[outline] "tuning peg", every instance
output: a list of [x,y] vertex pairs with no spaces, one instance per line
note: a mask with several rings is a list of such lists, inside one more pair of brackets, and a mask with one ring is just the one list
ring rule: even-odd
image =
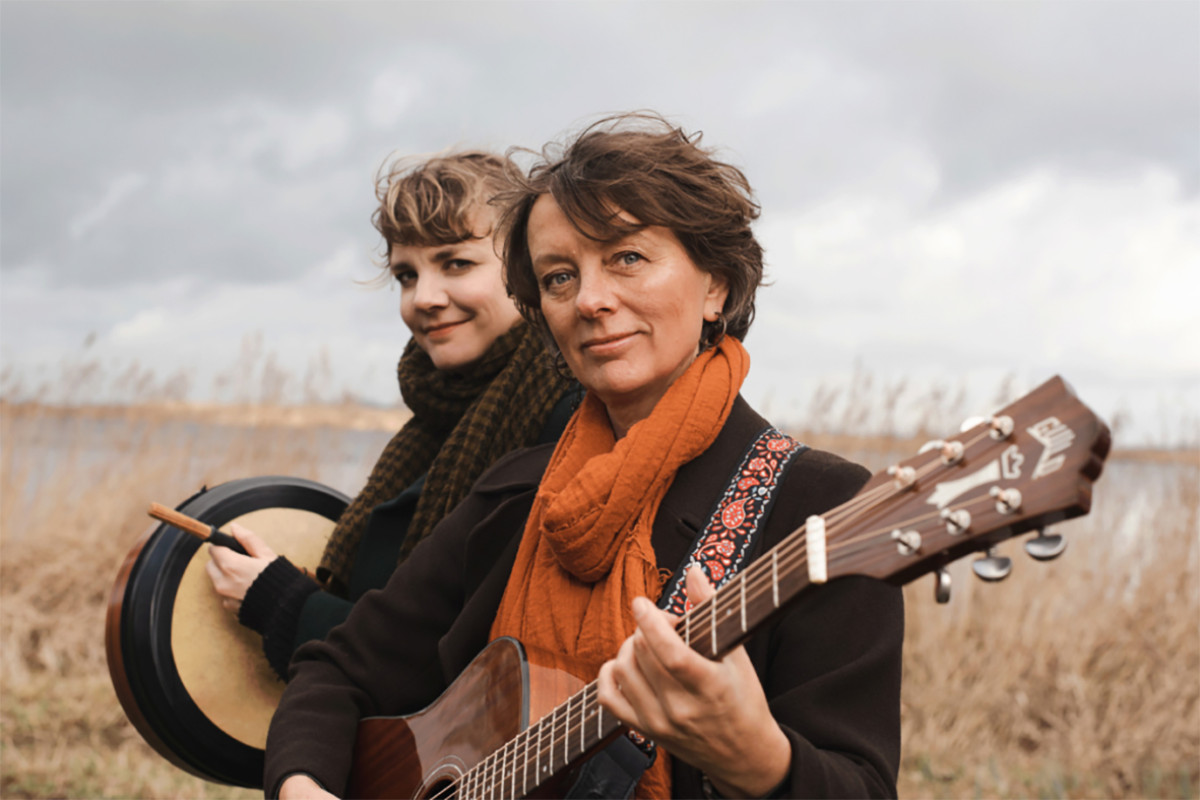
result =
[[989,421],[988,418],[980,416],[971,416],[963,421],[960,427],[960,432],[964,433],[978,426],[979,425]]
[[1010,558],[998,555],[996,548],[989,548],[985,557],[973,561],[972,568],[975,574],[984,581],[993,582],[1002,580],[1010,574],[1012,567],[1012,562]]
[[1000,440],[1006,439],[1012,435],[1014,428],[1014,422],[1012,418],[1006,415],[998,415],[991,418],[989,422],[991,430],[990,434],[993,439]]
[[934,574],[935,585],[934,590],[935,601],[939,604],[945,604],[950,601],[951,593],[951,576],[947,569],[943,567],[937,570]]
[[1039,531],[1037,536],[1024,542],[1024,548],[1027,554],[1036,560],[1045,561],[1053,560],[1062,554],[1066,548],[1066,539],[1058,534],[1047,534],[1043,531]]
[[1022,501],[1022,496],[1020,491],[1015,488],[1002,489],[998,486],[992,486],[989,490],[989,495],[997,500],[995,506],[997,513],[1002,514],[1008,514],[1013,513],[1021,507]]

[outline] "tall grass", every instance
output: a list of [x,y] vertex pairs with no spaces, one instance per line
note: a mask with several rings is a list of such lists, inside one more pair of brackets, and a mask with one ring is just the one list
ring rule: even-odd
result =
[[[989,586],[974,580],[965,564],[954,565],[955,595],[949,607],[933,604],[928,578],[906,589],[908,625],[903,692],[904,755],[899,787],[905,797],[1196,797],[1200,780],[1200,593],[1197,542],[1200,458],[1193,450],[1161,460],[1114,457],[1099,484],[1092,515],[1062,526],[1072,543],[1064,558],[1045,565],[1022,558],[1016,542],[1002,548],[1018,562],[1009,581]],[[322,411],[311,426],[300,412],[254,408],[234,412],[155,408],[73,409],[0,403],[0,795],[7,797],[251,797],[256,793],[203,782],[170,765],[146,745],[125,718],[109,682],[103,647],[104,614],[113,577],[130,546],[147,527],[147,501],[179,501],[201,485],[249,475],[280,473],[322,479],[352,493],[395,424],[394,414],[378,424],[378,444],[356,450],[355,463],[335,479],[329,465],[346,457],[337,451],[345,434],[328,427],[350,413]],[[807,442],[845,452],[876,471],[912,449],[889,438],[854,439],[820,430],[800,433]],[[358,412],[355,426],[371,425],[370,412]]]

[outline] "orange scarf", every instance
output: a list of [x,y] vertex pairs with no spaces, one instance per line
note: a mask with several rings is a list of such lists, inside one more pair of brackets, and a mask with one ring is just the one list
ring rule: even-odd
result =
[[[749,357],[739,340],[726,336],[716,348],[703,352],[669,388],[648,417],[632,426],[624,438],[616,442],[604,405],[590,392],[559,440],[535,498],[510,578],[491,630],[492,639],[507,635],[542,650],[563,654],[597,666],[616,654],[622,642],[636,630],[630,606],[636,596],[657,600],[663,588],[651,542],[653,521],[679,467],[703,453],[715,440],[729,414],[749,367]],[[670,797],[669,760],[661,749],[655,763],[638,784],[637,797]]]

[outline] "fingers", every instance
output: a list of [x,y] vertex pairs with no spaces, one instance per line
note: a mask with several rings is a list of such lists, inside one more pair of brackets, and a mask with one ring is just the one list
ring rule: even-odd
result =
[[598,693],[597,698],[603,708],[619,720],[640,730],[645,730],[638,720],[637,715],[623,693],[622,686],[616,676],[616,659],[607,662],[601,667],[597,680]]
[[696,604],[706,601],[714,595],[715,591],[703,569],[698,565],[694,565],[687,571],[686,582],[689,598]]
[[676,618],[657,608],[643,597],[634,602],[634,616],[638,623],[638,630],[633,637],[634,652],[639,666],[645,673],[650,682],[658,688],[664,688],[667,683],[676,684],[689,691],[698,691],[709,679],[713,669],[712,663],[692,649],[684,640],[675,626]]
[[235,602],[234,609],[239,606],[249,588],[266,567],[274,560],[274,556],[268,557],[259,557],[243,555],[221,546],[208,545],[210,559],[205,569],[217,594]]
[[243,546],[251,557],[273,560],[277,554],[253,531],[235,522],[229,524],[229,531]]

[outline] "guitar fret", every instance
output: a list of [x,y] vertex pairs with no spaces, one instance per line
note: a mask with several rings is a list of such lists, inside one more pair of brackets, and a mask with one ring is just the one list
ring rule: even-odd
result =
[[523,766],[522,773],[522,789],[520,793],[522,796],[528,793],[529,789],[528,784],[528,771],[529,761],[528,757],[529,741],[528,730],[522,732],[521,737],[524,741],[522,762]]
[[503,754],[504,750],[503,747],[494,753],[494,762],[491,769],[487,786],[489,796],[497,791],[499,785],[503,779]]
[[496,783],[498,788],[503,787],[507,771],[508,757],[507,759],[508,742],[499,750],[499,762],[498,764],[499,770]]
[[564,765],[570,761],[569,754],[569,733],[571,725],[571,704],[574,698],[568,698],[566,706],[564,725],[564,731],[562,739],[563,743],[563,761]]
[[603,735],[603,706],[598,706],[597,721],[597,740],[601,739]]
[[772,550],[772,580],[773,602],[775,607],[779,608],[779,595],[778,572],[778,548]]
[[684,638],[686,644],[690,646],[690,625],[691,615],[690,610],[685,609],[684,620],[685,634]]
[[558,713],[559,709],[555,707],[550,715],[549,730],[549,738],[547,756],[548,762],[547,771],[553,773],[556,769],[554,761],[554,738]]
[[585,731],[586,717],[587,716],[586,711],[587,707],[586,702],[586,687],[585,692],[581,699],[582,706],[579,724],[580,742],[580,753],[582,754],[586,749]]
[[511,742],[513,746],[512,749],[512,760],[510,778],[510,786],[509,797],[517,797],[516,785],[517,763],[517,739],[514,738]]
[[743,633],[747,632],[746,590],[746,578],[745,573],[739,576],[740,590],[740,614],[741,628]]
[[715,596],[709,599],[711,610],[711,641],[712,655],[715,657],[718,651],[717,634],[717,597]]

